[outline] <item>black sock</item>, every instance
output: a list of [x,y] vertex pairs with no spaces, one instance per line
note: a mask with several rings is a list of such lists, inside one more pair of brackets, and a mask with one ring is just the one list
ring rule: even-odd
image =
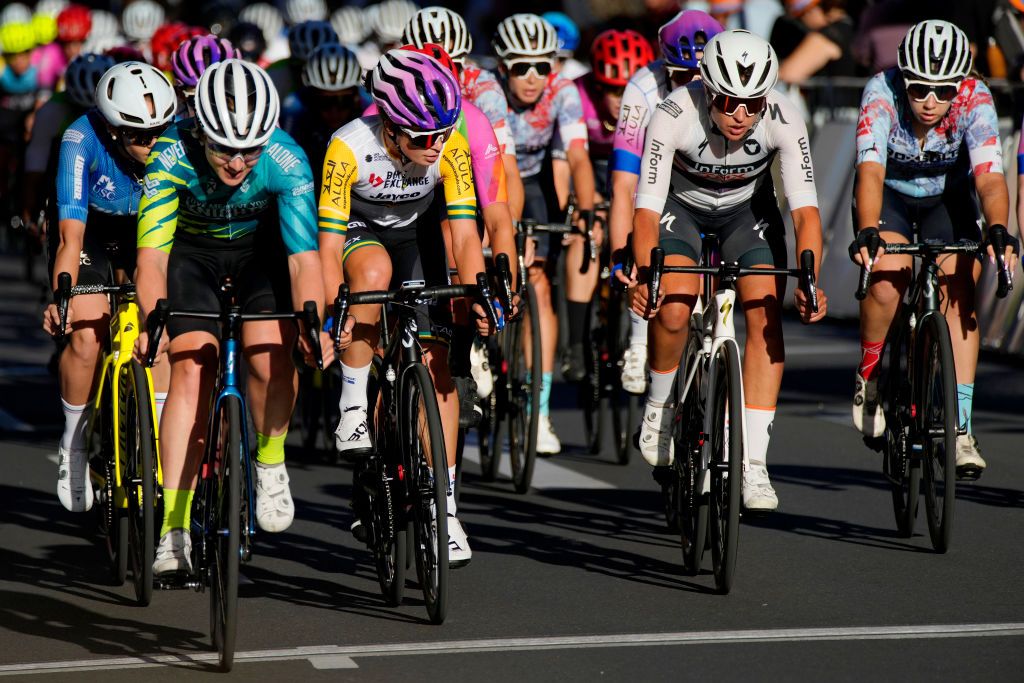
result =
[[583,343],[586,332],[589,327],[589,316],[590,302],[577,302],[569,300],[567,306],[569,337],[569,341],[570,347],[574,345]]

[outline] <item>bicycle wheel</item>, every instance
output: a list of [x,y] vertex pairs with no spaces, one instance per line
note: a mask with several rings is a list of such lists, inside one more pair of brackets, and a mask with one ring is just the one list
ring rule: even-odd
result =
[[212,517],[207,528],[209,553],[208,563],[212,636],[214,646],[218,650],[220,669],[228,672],[233,666],[238,614],[238,588],[240,553],[241,490],[245,480],[243,445],[241,441],[243,415],[241,401],[235,396],[224,396],[218,418],[221,422],[218,443],[210,445],[219,449],[219,458],[213,495]]
[[155,552],[155,492],[156,488],[155,455],[155,433],[147,372],[136,360],[123,369],[122,380],[123,421],[121,427],[121,453],[124,458],[122,484],[127,501],[127,510],[130,563],[137,602],[144,607],[150,603],[153,589],[153,563]]
[[708,496],[701,490],[702,454],[701,442],[705,426],[705,402],[702,387],[704,380],[704,371],[699,366],[687,394],[683,396],[687,376],[695,364],[702,363],[701,347],[697,339],[697,326],[690,329],[690,336],[679,371],[676,377],[673,391],[678,419],[673,420],[673,433],[675,458],[673,466],[675,491],[671,491],[669,503],[675,505],[675,528],[679,533],[684,569],[691,575],[697,575],[701,568],[708,532]]
[[627,465],[637,451],[633,436],[637,430],[641,411],[641,398],[627,392],[621,387],[621,359],[628,344],[629,326],[624,294],[613,290],[609,304],[608,352],[610,357],[604,364],[604,369],[607,374],[606,383],[608,390],[608,405],[611,419],[616,461],[621,465]]
[[295,411],[299,424],[300,440],[304,453],[308,453],[316,449],[321,427],[322,379],[317,370],[307,367],[303,362],[298,369],[298,375],[299,383]]
[[579,404],[584,420],[584,432],[587,451],[591,454],[596,454],[600,452],[603,438],[602,401],[602,353],[607,353],[600,343],[600,338],[604,334],[598,329],[594,329],[585,351],[585,358],[587,373],[585,377],[579,384]]
[[947,551],[951,541],[954,517],[956,484],[955,465],[956,439],[958,428],[958,413],[955,369],[947,323],[941,315],[933,314],[924,319],[919,335],[919,379],[916,385],[918,390],[918,432],[924,443],[922,476],[929,533],[934,548],[939,554]]
[[882,438],[883,458],[883,472],[890,484],[894,516],[898,531],[902,537],[912,537],[916,518],[920,490],[921,468],[920,460],[909,457],[907,450],[910,415],[909,407],[912,400],[909,363],[910,356],[908,328],[909,323],[902,311],[893,326],[893,335],[887,343],[887,366],[879,387],[886,423],[885,433]]
[[707,411],[711,415],[709,437],[705,443],[710,449],[710,534],[713,568],[716,587],[720,593],[727,594],[731,589],[735,573],[738,546],[741,497],[743,446],[743,406],[740,363],[738,348],[723,344],[718,351],[711,371],[709,399]]
[[110,365],[108,366],[102,386],[103,395],[100,402],[99,413],[94,419],[91,426],[93,431],[90,440],[90,460],[94,462],[103,482],[98,505],[100,531],[105,541],[105,550],[110,567],[112,584],[119,587],[126,582],[129,563],[129,521],[122,490],[116,486],[118,473],[115,453],[114,416],[111,405],[116,388]]
[[520,320],[530,322],[530,361],[528,365],[523,340],[525,325],[517,322],[515,333],[508,335],[505,356],[508,367],[509,449],[513,483],[517,493],[527,493],[531,484],[536,455],[542,368],[541,363],[540,319],[533,287],[528,282],[521,297],[521,307],[525,307]]
[[399,426],[403,433],[404,462],[413,477],[410,492],[415,541],[416,568],[429,618],[435,624],[443,623],[447,613],[449,564],[448,553],[447,509],[448,473],[443,433],[432,381],[426,367],[421,364],[412,364],[403,371]]
[[401,483],[397,477],[391,476],[390,469],[385,462],[377,461],[372,465],[377,478],[376,489],[371,498],[371,513],[373,517],[373,551],[378,581],[386,603],[390,606],[399,606],[403,601],[407,564],[407,525],[401,515],[398,500],[401,494],[399,490]]

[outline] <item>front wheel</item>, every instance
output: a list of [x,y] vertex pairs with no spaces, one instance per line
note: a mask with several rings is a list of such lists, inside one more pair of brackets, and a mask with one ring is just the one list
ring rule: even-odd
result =
[[209,557],[209,574],[212,641],[218,650],[220,669],[229,672],[233,665],[238,617],[238,588],[240,553],[241,490],[246,479],[242,468],[246,465],[241,438],[242,428],[242,405],[236,397],[225,396],[220,409],[220,432],[218,442],[212,446],[219,448],[219,459],[213,484],[212,519],[207,522],[207,542],[212,551]]
[[712,415],[710,438],[710,535],[715,583],[719,592],[725,594],[730,591],[734,580],[738,544],[741,497],[743,446],[743,407],[740,363],[737,349],[723,345],[718,351],[711,374],[711,390],[709,394],[708,412]]
[[[525,307],[519,322],[515,324],[514,333],[508,335],[505,357],[508,365],[508,398],[509,448],[513,483],[517,493],[527,493],[531,484],[537,449],[537,438],[539,425],[540,393],[542,374],[540,320],[535,291],[528,282],[520,302],[521,307]],[[529,322],[530,338],[525,340],[525,322]]]
[[951,541],[954,516],[956,487],[955,462],[958,408],[954,362],[947,324],[944,318],[932,314],[924,321],[919,338],[921,342],[919,391],[918,432],[923,442],[923,459],[922,475],[929,533],[934,549],[940,553],[947,552]]
[[155,552],[155,449],[156,437],[147,371],[136,360],[124,369],[122,397],[125,417],[121,431],[121,454],[124,459],[122,485],[127,501],[127,509],[130,561],[137,602],[143,606],[150,604],[153,588],[153,563]]

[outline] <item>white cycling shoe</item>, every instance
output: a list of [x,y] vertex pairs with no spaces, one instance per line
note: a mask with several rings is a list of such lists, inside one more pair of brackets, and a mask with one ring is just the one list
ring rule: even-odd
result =
[[494,382],[492,373],[489,364],[487,349],[479,338],[473,341],[470,348],[470,371],[472,378],[476,383],[476,390],[477,396],[481,399],[488,398],[493,390]]
[[958,478],[970,480],[977,479],[982,473],[986,467],[986,463],[981,454],[977,439],[971,434],[957,435],[956,444],[956,473]]
[[646,391],[648,375],[647,370],[647,346],[642,344],[631,344],[623,354],[622,358],[621,383],[623,390],[632,394],[641,395]]
[[853,420],[856,427],[865,436],[877,438],[883,436],[885,429],[885,416],[879,401],[877,380],[865,381],[858,370],[855,374],[855,392],[852,409]]
[[743,476],[742,492],[743,506],[748,510],[754,512],[772,512],[778,508],[778,498],[770,482],[765,464],[751,462]]
[[553,455],[557,454],[561,452],[561,443],[554,431],[550,421],[550,417],[543,414],[539,416],[538,425],[537,445],[536,449],[538,454]]
[[154,574],[158,576],[183,572],[191,574],[191,552],[192,546],[190,534],[185,529],[177,528],[170,530],[161,536],[156,551],[156,556],[153,565]]
[[646,462],[652,466],[667,466],[672,464],[674,460],[674,445],[671,433],[671,424],[673,413],[671,406],[664,404],[659,404],[648,400],[644,406],[644,417],[640,427],[638,445],[641,454]]
[[57,488],[57,495],[63,507],[71,512],[83,512],[91,509],[94,501],[94,492],[90,478],[87,455],[85,451],[67,451],[59,446],[58,451],[59,458]]
[[294,505],[290,492],[289,479],[284,462],[277,465],[265,466],[257,463],[256,468],[257,479],[256,486],[257,497],[256,508],[258,526],[265,531],[274,533],[284,531],[292,524],[294,517]]
[[369,431],[368,415],[365,407],[356,406],[345,408],[335,432],[335,444],[337,449],[342,455],[349,454],[355,454],[362,451],[369,451],[372,447]]
[[463,567],[471,562],[472,554],[466,533],[457,517],[453,515],[447,515],[449,555],[449,566],[453,568]]

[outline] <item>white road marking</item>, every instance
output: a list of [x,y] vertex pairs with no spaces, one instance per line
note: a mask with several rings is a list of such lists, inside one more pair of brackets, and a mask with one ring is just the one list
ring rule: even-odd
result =
[[355,669],[360,668],[351,657],[342,655],[318,655],[307,658],[315,669],[322,670],[345,669]]
[[[509,638],[358,645],[354,646],[311,646],[235,653],[235,663],[254,663],[270,661],[318,660],[326,664],[345,664],[344,658],[521,651],[562,650],[600,648],[781,642],[904,640],[1024,636],[1024,623],[1001,623],[813,628],[796,628],[568,636]],[[211,662],[217,660],[217,653],[158,654],[129,657],[0,665],[0,676],[42,673],[95,671]]]
[[[561,489],[613,489],[615,485],[559,465],[554,462],[559,456],[555,455],[550,458],[536,458],[531,487],[538,490]],[[468,437],[463,452],[464,461],[480,466],[480,458],[479,449],[474,436],[471,441]],[[511,462],[506,445],[503,449],[499,470],[499,477],[511,481]]]

